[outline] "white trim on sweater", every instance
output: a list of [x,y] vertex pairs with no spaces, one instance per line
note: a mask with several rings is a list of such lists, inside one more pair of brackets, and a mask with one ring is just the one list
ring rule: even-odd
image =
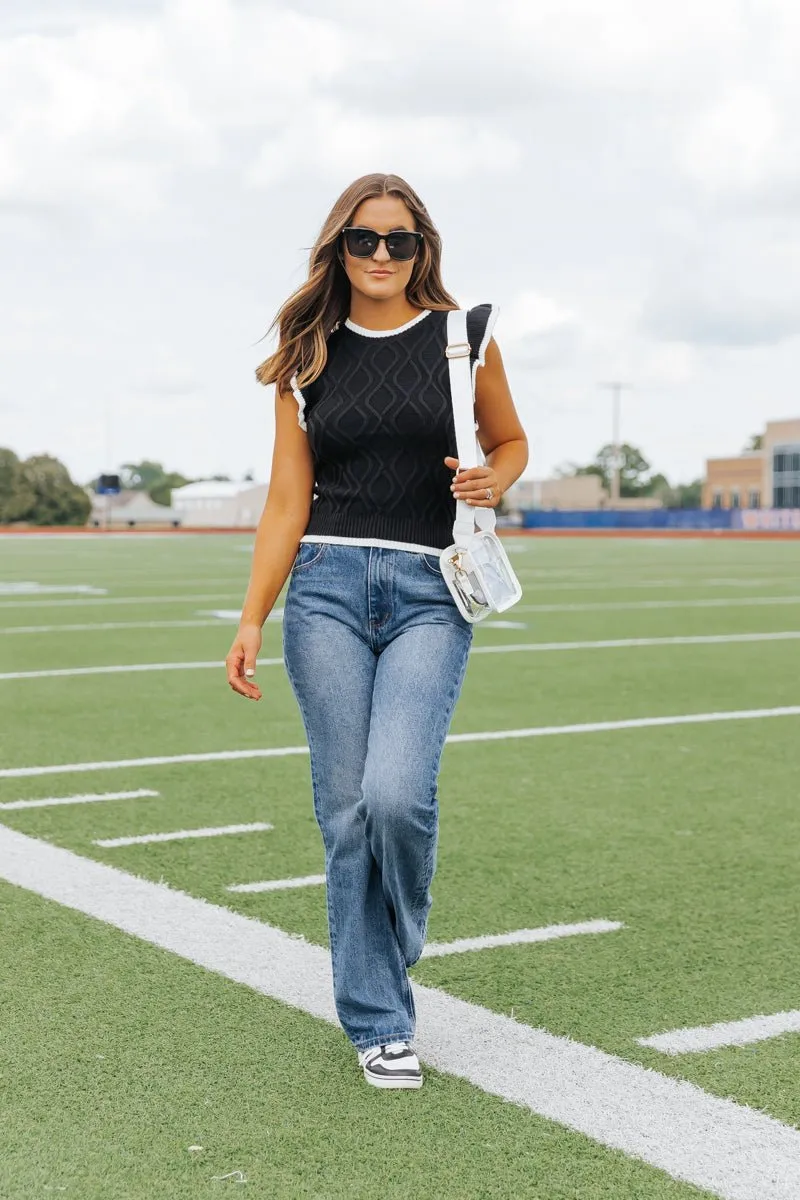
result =
[[442,548],[376,538],[365,538],[310,534],[302,536],[300,542],[317,543],[324,542],[335,544],[365,546],[403,550],[434,555],[438,558],[442,552]]
[[473,395],[475,391],[477,371],[478,367],[485,365],[485,357],[487,348],[492,336],[499,312],[499,306],[491,304],[487,323],[479,349],[477,360],[472,364],[472,373]]
[[425,309],[416,316],[402,326],[386,330],[381,330],[369,329],[356,324],[347,318],[344,323],[348,329],[362,336],[374,338],[383,338],[403,333],[422,321],[426,317],[430,314],[431,310]]
[[298,424],[303,430],[307,430],[307,426],[304,418],[305,406],[306,402],[301,390],[297,387],[297,377],[296,374],[291,377],[290,386],[294,397],[298,405]]

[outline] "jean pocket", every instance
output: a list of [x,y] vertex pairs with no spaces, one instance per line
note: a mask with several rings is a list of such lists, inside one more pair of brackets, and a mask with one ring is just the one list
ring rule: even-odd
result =
[[432,554],[424,553],[420,553],[419,557],[424,567],[433,575],[443,580],[443,576],[440,564],[439,557]]
[[329,545],[327,542],[301,542],[291,570],[293,575],[317,563],[324,555]]

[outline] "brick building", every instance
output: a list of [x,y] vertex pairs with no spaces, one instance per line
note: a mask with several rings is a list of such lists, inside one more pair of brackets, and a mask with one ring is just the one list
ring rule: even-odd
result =
[[790,420],[774,421],[767,424],[760,449],[732,457],[709,459],[706,466],[706,478],[703,491],[703,507],[800,509],[800,418]]

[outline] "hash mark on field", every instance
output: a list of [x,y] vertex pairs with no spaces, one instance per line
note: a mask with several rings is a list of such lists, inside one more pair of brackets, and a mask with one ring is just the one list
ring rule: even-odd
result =
[[[762,1113],[576,1041],[537,1029],[416,982],[412,987],[420,1020],[416,1044],[421,1059],[436,1069],[465,1080],[489,1094],[498,1096],[727,1200],[797,1200],[800,1171],[800,1131]],[[0,826],[0,875],[12,883],[99,920],[227,978],[336,1025],[328,951],[261,922]]]
[[226,890],[233,893],[259,893],[280,890],[299,888],[324,884],[326,880],[326,875],[322,874],[278,880],[262,881],[228,886]]
[[728,1022],[720,1022],[709,1025],[677,1029],[637,1040],[640,1045],[656,1049],[670,1055],[705,1052],[728,1046],[741,1046],[777,1037],[787,1033],[800,1033],[800,1009],[767,1015],[760,1015]]
[[219,827],[210,827],[188,830],[105,839],[95,839],[92,844],[106,848],[112,848],[133,845],[174,841],[195,838],[206,838],[234,834],[269,831],[273,829],[272,824],[258,822],[247,824],[241,824]]
[[543,942],[585,934],[595,934],[615,931],[624,928],[623,922],[598,919],[579,923],[555,925],[531,929],[523,929],[501,934],[459,939],[446,943],[428,943],[423,951],[422,958],[437,957],[503,946]]
[[[800,716],[800,705],[768,709],[745,710],[632,719],[560,726],[454,734],[449,734],[446,739],[447,744],[555,736],[725,722],[739,720],[752,720]],[[115,760],[0,769],[0,778],[15,778],[173,764],[224,761],[303,755],[310,753],[307,745],[194,753]]]
[[52,797],[39,799],[21,800],[0,803],[0,810],[16,810],[55,806],[68,805],[123,799],[135,799],[149,797],[158,797],[160,793],[146,788],[132,791],[123,791],[89,794],[80,794],[63,797]]

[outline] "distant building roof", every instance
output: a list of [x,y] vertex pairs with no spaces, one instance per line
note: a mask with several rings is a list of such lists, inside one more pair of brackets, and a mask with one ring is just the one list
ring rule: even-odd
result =
[[257,481],[230,481],[200,480],[172,490],[173,502],[177,499],[228,499],[236,497],[242,493],[257,487],[266,486]]

